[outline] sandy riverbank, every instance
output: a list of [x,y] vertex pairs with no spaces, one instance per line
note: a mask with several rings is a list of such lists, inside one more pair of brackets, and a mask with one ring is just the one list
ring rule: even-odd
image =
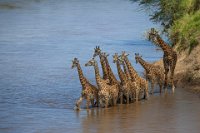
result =
[[[175,75],[174,79],[176,84],[176,87],[183,88],[184,88],[187,90],[197,94],[200,95],[200,45],[198,45],[189,55],[187,51],[180,53],[178,53],[178,59],[175,71]],[[155,62],[156,65],[160,65],[163,66],[163,61],[161,60],[157,62]]]

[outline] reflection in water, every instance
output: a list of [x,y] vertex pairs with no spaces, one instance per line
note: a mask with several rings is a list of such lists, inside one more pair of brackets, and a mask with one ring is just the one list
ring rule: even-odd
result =
[[91,133],[95,132],[100,133],[106,132],[113,133],[132,133],[130,132],[142,133],[146,132],[151,133],[162,133],[160,132],[169,133],[174,133],[178,132],[185,133],[191,132],[194,133],[198,133],[200,128],[200,106],[199,99],[192,94],[179,89],[178,89],[175,95],[169,94],[165,95],[165,94],[153,96],[147,101],[141,101],[137,103],[133,103],[129,105],[118,105],[118,106],[106,109],[97,109],[87,110],[87,116],[82,118],[82,125],[83,133]]

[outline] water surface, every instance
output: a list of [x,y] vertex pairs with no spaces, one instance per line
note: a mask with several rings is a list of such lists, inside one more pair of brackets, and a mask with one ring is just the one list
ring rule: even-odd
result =
[[110,54],[109,61],[117,77],[116,65],[112,63],[112,54],[124,50],[131,54],[129,57],[136,70],[141,74],[143,70],[140,65],[136,64],[133,56],[135,52],[142,54],[145,60],[152,62],[162,58],[162,51],[155,51],[155,47],[145,40],[143,36],[144,31],[155,25],[150,22],[145,12],[141,11],[137,4],[126,0],[32,0],[1,0],[0,5],[0,100],[0,132],[18,132],[22,133],[33,132],[59,132],[125,132],[197,132],[200,126],[199,110],[199,99],[188,93],[178,89],[175,95],[161,96],[157,95],[153,97],[148,101],[142,101],[137,104],[125,105],[121,105],[107,109],[92,109],[88,111],[75,112],[73,109],[75,101],[80,95],[81,91],[81,87],[76,69],[71,70],[71,60],[75,57],[79,58],[85,76],[95,85],[93,68],[85,68],[84,65],[92,56],[95,46],[100,45],[102,49]]

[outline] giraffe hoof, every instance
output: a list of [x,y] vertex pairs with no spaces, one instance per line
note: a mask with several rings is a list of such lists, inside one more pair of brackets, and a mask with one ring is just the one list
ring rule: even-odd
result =
[[74,110],[78,111],[82,109],[81,108],[76,106],[74,106]]

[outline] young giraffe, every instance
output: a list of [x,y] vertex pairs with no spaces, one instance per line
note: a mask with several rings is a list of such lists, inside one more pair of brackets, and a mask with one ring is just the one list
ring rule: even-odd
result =
[[146,79],[148,79],[151,83],[151,94],[153,94],[154,90],[154,84],[157,83],[159,84],[160,90],[160,94],[162,90],[162,87],[164,79],[164,73],[161,67],[159,66],[154,65],[149,63],[142,59],[142,56],[139,55],[139,53],[135,53],[135,59],[137,64],[139,62],[145,70],[146,74]]
[[87,110],[89,107],[90,101],[92,105],[94,108],[94,98],[96,101],[98,107],[98,89],[93,85],[84,77],[79,61],[77,58],[73,58],[75,59],[72,62],[72,67],[71,67],[72,69],[76,67],[77,67],[78,72],[81,85],[82,85],[82,91],[81,96],[77,102],[76,101],[76,105],[77,109],[80,109],[80,104],[81,104],[83,99],[86,99],[87,102],[86,105]]
[[98,95],[99,97],[100,105],[102,106],[104,102],[105,108],[109,107],[108,106],[109,102],[111,99],[116,100],[112,97],[111,92],[111,90],[115,90],[117,87],[117,85],[108,85],[106,80],[105,80],[100,77],[98,65],[97,61],[92,58],[92,59],[88,61],[89,62],[84,65],[87,66],[94,66],[95,74],[96,82],[99,89]]
[[126,101],[128,105],[129,103],[129,97],[131,92],[130,88],[131,89],[130,85],[128,81],[128,79],[127,79],[125,74],[121,68],[120,63],[118,56],[118,55],[116,52],[113,56],[113,63],[116,63],[117,68],[119,77],[121,81],[121,86],[122,86],[120,90],[120,102],[122,105],[123,99],[123,95],[127,96],[126,97]]
[[121,86],[120,83],[116,78],[111,68],[107,58],[109,55],[110,54],[106,54],[104,51],[102,54],[102,56],[104,61],[105,61],[108,73],[109,81],[110,81],[110,85],[117,85],[117,88],[115,90],[111,90],[111,94],[114,99],[117,99],[115,100],[117,101],[113,100],[113,104],[116,105],[119,94],[119,92],[121,89],[120,90]]
[[168,76],[167,76],[170,69],[171,75],[170,73],[170,77],[172,86],[172,91],[174,94],[174,89],[175,89],[173,77],[174,77],[174,71],[176,66],[177,58],[177,54],[168,44],[164,42],[158,33],[154,28],[151,28],[151,30],[148,35],[149,40],[153,42],[153,43],[161,48],[162,48],[162,49],[164,53],[163,57],[163,61],[165,72],[165,76],[164,89],[165,87],[167,91],[167,88],[166,88],[168,84]]
[[99,46],[96,46],[96,48],[94,48],[94,52],[93,57],[99,56],[101,65],[102,66],[103,78],[103,79],[108,80],[109,79],[108,75],[108,71],[107,70],[105,61],[102,59],[102,55],[101,50]]
[[130,76],[133,82],[137,82],[136,83],[139,87],[136,88],[136,92],[135,93],[136,97],[136,101],[138,101],[139,95],[140,92],[144,90],[145,94],[145,99],[149,98],[148,97],[148,82],[144,79],[140,77],[132,66],[130,62],[131,61],[129,61],[127,56],[129,55],[124,51],[123,51],[121,56],[121,60],[125,62],[127,67],[130,74]]

